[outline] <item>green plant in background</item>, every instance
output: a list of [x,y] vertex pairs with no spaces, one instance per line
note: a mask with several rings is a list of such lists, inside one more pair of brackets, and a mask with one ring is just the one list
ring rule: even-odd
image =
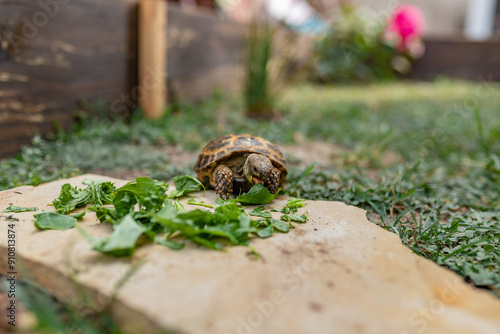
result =
[[273,34],[273,29],[268,22],[258,23],[260,22],[254,22],[250,25],[246,43],[245,73],[244,92],[246,115],[253,118],[271,118],[273,113],[273,99],[270,84],[270,78],[269,65],[272,55]]
[[386,26],[385,22],[379,22],[374,19],[368,20],[362,12],[352,5],[347,4],[342,6],[339,16],[334,20],[328,33],[317,41],[314,48],[313,77],[322,82],[337,82],[344,83],[356,81],[364,82],[393,79],[397,76],[392,64],[393,59],[398,55],[396,48],[384,41],[382,37]]

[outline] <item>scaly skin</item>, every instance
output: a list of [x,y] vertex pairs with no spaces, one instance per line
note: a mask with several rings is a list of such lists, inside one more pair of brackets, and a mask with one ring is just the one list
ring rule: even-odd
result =
[[269,190],[272,194],[274,194],[278,191],[279,187],[279,183],[281,175],[280,169],[273,167],[268,178],[267,179],[264,184]]
[[233,197],[233,174],[230,168],[221,164],[214,172],[214,180],[216,185],[215,189],[218,196],[224,200],[228,199]]
[[273,167],[271,160],[267,156],[260,154],[250,154],[244,164],[243,168],[243,172],[245,176],[252,185],[254,184],[254,177],[263,182],[267,180],[270,174]]

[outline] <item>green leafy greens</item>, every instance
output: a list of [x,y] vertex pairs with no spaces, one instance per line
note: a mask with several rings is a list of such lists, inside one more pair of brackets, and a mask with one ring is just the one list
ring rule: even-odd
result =
[[189,198],[187,202],[187,204],[202,206],[210,208],[213,208],[213,206],[204,202],[204,201],[197,202],[195,198]]
[[80,230],[85,238],[93,245],[94,249],[107,254],[117,256],[131,256],[134,252],[136,243],[138,239],[146,230],[146,228],[133,219],[131,215],[126,215],[124,219],[120,223],[116,225],[114,230],[111,236],[99,239],[93,237],[89,235],[81,229]]
[[[282,212],[287,208],[292,214],[281,220],[273,219],[271,211],[264,211],[264,206],[256,207],[248,215],[240,204],[265,204],[277,197],[261,185],[256,185],[247,193],[235,199],[223,200],[217,199],[214,206],[192,198],[188,199],[187,204],[202,206],[207,208],[186,211],[178,199],[187,194],[204,189],[202,183],[188,175],[174,178],[176,189],[167,194],[168,184],[145,177],[138,178],[117,189],[109,182],[87,181],[88,188],[82,190],[65,183],[61,190],[61,195],[52,203],[62,213],[45,212],[36,216],[35,225],[41,229],[66,229],[74,227],[78,218],[82,217],[85,212],[75,215],[62,214],[87,205],[93,204],[88,210],[96,212],[97,218],[102,222],[106,221],[112,224],[114,230],[109,237],[95,238],[79,227],[79,231],[92,245],[95,250],[113,256],[132,256],[141,237],[174,250],[181,250],[185,244],[176,239],[184,238],[198,245],[217,250],[223,250],[227,244],[248,246],[251,234],[263,238],[271,237],[275,230],[286,234],[292,226],[290,221],[305,222],[305,216],[296,214],[297,209],[305,204],[301,199],[292,199],[287,202],[285,208],[277,211]],[[253,221],[249,215],[261,218]]]
[[169,198],[178,198],[192,192],[196,192],[204,188],[203,184],[198,180],[192,177],[187,175],[179,176],[173,178],[174,184],[176,189],[170,193]]
[[36,218],[35,225],[38,229],[43,230],[51,229],[64,230],[73,228],[77,222],[77,218],[67,215],[65,215],[53,212],[42,212],[33,216]]
[[159,211],[168,198],[166,194],[168,187],[166,183],[145,177],[141,177],[128,183],[122,187],[115,190],[114,197],[112,202],[120,218],[134,211],[136,203],[138,205],[140,213],[146,213],[152,211]]
[[30,212],[38,210],[38,208],[36,207],[22,207],[11,205],[10,206],[3,210],[2,213],[15,213]]
[[306,215],[304,214],[300,215],[296,213],[293,213],[289,215],[285,215],[281,216],[281,220],[289,222],[292,221],[300,223],[305,223],[307,219]]
[[56,210],[60,213],[65,214],[77,208],[83,207],[92,202],[95,206],[101,206],[106,203],[111,203],[110,193],[115,189],[114,185],[110,182],[94,181],[86,179],[82,182],[88,187],[85,189],[78,189],[77,187],[73,187],[69,184],[64,184],[61,189],[60,196],[53,201],[53,204]]
[[274,200],[278,194],[281,189],[280,187],[276,194],[271,194],[267,188],[261,184],[254,184],[248,192],[241,195],[236,198],[236,201],[244,205],[254,205],[267,204]]
[[261,206],[248,213],[252,216],[256,216],[266,218],[271,218],[272,216],[271,212],[262,211],[264,210],[264,206]]
[[305,203],[303,199],[293,198],[286,201],[285,207],[284,207],[280,209],[272,209],[272,211],[276,212],[280,212],[284,214],[289,214],[290,212],[294,213],[298,211],[298,208],[305,206]]

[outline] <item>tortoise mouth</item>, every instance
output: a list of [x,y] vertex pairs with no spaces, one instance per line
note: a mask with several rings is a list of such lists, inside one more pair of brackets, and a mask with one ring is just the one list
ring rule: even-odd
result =
[[253,183],[253,184],[257,184],[258,183],[263,184],[264,182],[259,179],[258,178],[254,176],[252,179]]

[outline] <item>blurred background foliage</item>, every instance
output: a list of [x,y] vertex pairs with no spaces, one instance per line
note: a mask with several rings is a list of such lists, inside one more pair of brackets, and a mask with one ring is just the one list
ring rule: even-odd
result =
[[270,68],[269,70],[273,49],[272,47],[274,34],[274,29],[266,19],[265,22],[252,22],[248,29],[245,52],[245,73],[244,92],[246,116],[256,118],[268,118],[272,116],[273,112],[273,97],[271,87]]
[[344,5],[326,34],[318,38],[314,46],[313,78],[324,83],[329,82],[346,83],[359,81],[364,82],[393,79],[397,76],[391,63],[397,52],[395,48],[382,40],[382,35],[386,27],[385,22],[379,22],[368,19],[367,14],[352,5]]
[[408,73],[411,68],[411,63],[416,55],[412,53],[410,47],[405,43],[407,37],[414,40],[419,38],[420,29],[419,22],[414,22],[413,12],[403,9],[397,15],[408,21],[411,28],[406,32],[401,26],[407,22],[401,23],[395,19],[387,20],[383,17],[378,17],[365,8],[361,8],[349,3],[341,5],[338,15],[334,18],[325,34],[316,38],[313,49],[312,74],[313,79],[323,83],[342,83],[382,81],[396,79],[398,75]]

